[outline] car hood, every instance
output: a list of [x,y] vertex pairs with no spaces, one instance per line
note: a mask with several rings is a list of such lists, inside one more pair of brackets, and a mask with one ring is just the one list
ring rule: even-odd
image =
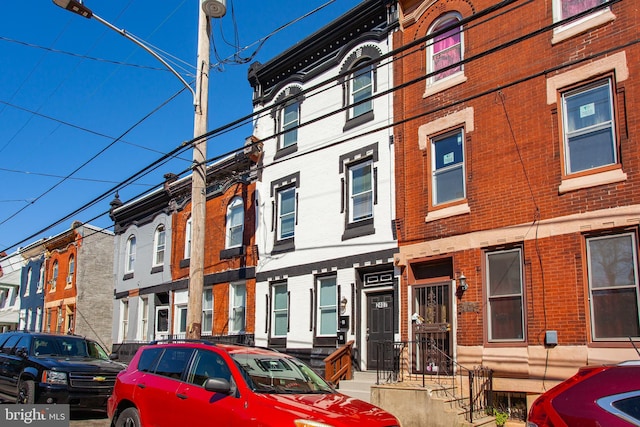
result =
[[291,414],[293,419],[303,419],[321,421],[337,427],[348,426],[364,426],[371,427],[396,425],[398,421],[395,417],[382,409],[361,400],[338,393],[331,393],[327,394],[257,394],[262,403],[269,406],[279,412],[283,411]]
[[39,363],[55,370],[81,372],[110,372],[117,373],[124,369],[126,366],[118,362],[108,360],[85,357],[73,357],[51,356],[53,357],[38,358]]

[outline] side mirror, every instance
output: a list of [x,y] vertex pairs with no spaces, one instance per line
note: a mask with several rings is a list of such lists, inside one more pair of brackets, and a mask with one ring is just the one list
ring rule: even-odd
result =
[[20,347],[22,348],[18,348],[15,353],[16,355],[22,358],[27,358],[28,356],[28,352],[26,348],[24,347]]
[[222,393],[228,395],[232,394],[232,388],[230,382],[224,379],[220,378],[208,378],[204,385],[205,390],[218,393]]
[[109,359],[114,361],[119,359],[119,357],[118,353],[110,353],[109,355]]

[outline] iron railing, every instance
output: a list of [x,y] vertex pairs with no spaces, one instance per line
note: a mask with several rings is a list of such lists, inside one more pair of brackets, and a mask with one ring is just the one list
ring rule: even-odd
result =
[[434,340],[422,339],[415,341],[391,342],[383,342],[377,343],[378,366],[377,373],[377,384],[403,382],[408,381],[421,383],[423,387],[434,383],[440,386],[440,390],[454,399],[460,408],[464,410],[466,419],[470,422],[485,415],[491,406],[490,400],[492,392],[492,369],[480,366],[469,369],[459,364],[450,356],[441,350]]

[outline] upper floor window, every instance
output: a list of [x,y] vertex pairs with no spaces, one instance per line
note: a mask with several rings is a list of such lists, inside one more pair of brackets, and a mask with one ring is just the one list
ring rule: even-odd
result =
[[191,251],[192,228],[192,219],[191,217],[187,220],[185,228],[185,240],[184,259],[190,259]]
[[277,197],[278,197],[277,205],[278,209],[278,240],[293,238],[295,233],[296,211],[296,187],[290,187],[278,191]]
[[155,266],[164,265],[164,259],[166,243],[166,233],[165,226],[162,224],[156,228],[154,238],[154,256],[153,265]]
[[355,165],[349,168],[349,176],[350,180],[349,193],[349,222],[355,222],[371,218],[373,217],[373,165],[372,161],[367,161]]
[[241,246],[243,243],[244,219],[244,204],[242,198],[238,197],[234,197],[229,204],[227,208],[226,227],[226,247],[231,248]]
[[51,292],[55,291],[57,283],[58,278],[59,268],[58,261],[56,260],[53,265],[52,273],[52,277],[50,286],[50,290]]
[[240,333],[245,331],[246,323],[246,287],[245,283],[236,283],[231,285],[229,327],[229,333]]
[[606,2],[608,0],[554,0],[554,6],[557,11],[557,20],[563,20],[569,18],[587,10],[595,7]]
[[604,79],[562,94],[562,109],[565,167],[566,175],[617,163],[617,146],[615,132],[612,87],[611,79]]
[[593,237],[587,239],[587,267],[589,287],[589,297],[592,323],[591,327],[593,340],[615,340],[626,341],[633,337],[640,337],[640,313],[638,303],[638,269],[636,236],[633,232],[610,236]]
[[431,149],[432,159],[431,163],[432,171],[432,202],[434,206],[457,200],[466,198],[466,193],[464,153],[464,146],[463,129],[457,130],[431,138]]
[[44,286],[44,265],[43,263],[40,267],[38,282],[36,293],[42,293]]
[[[371,98],[373,94],[373,65],[368,65],[356,70],[353,74],[351,78],[350,105],[352,105],[350,118],[358,117],[373,110],[373,102]],[[360,64],[356,64],[357,68]]]
[[447,14],[436,21],[428,32],[434,35],[433,39],[428,42],[427,49],[427,69],[430,74],[434,73],[430,79],[431,84],[462,71],[462,64],[453,66],[463,60],[463,45],[462,28],[459,24],[460,18],[458,14]]
[[29,267],[27,273],[25,285],[24,296],[29,296],[30,292],[31,283],[32,279],[32,269],[33,268]]
[[322,277],[317,279],[317,313],[316,336],[335,336],[338,330],[337,319],[337,289],[336,276],[330,277]]
[[296,144],[298,140],[298,131],[300,110],[300,106],[299,102],[290,102],[284,106],[281,111],[281,131],[284,132],[281,137],[281,143],[279,148],[285,148]]
[[136,237],[132,235],[128,238],[126,246],[126,272],[134,272],[136,253]]
[[75,267],[75,259],[73,255],[69,257],[68,272],[66,282],[68,286],[72,283]]
[[524,315],[522,262],[520,249],[512,249],[486,253],[486,276],[488,301],[487,306],[489,323],[488,334],[489,341],[522,341],[524,337]]

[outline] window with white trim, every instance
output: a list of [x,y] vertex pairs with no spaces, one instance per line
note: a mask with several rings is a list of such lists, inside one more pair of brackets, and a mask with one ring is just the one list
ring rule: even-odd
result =
[[67,286],[69,286],[72,284],[75,267],[75,258],[72,254],[69,259],[68,268],[68,272],[66,280]]
[[453,66],[463,60],[463,35],[462,28],[459,24],[461,17],[456,13],[450,13],[436,20],[427,34],[434,35],[433,39],[427,41],[427,70],[429,74],[435,73],[429,79],[430,83],[434,83],[446,78],[462,72],[462,65]]
[[281,130],[283,133],[281,137],[280,149],[288,147],[297,144],[298,140],[298,131],[300,111],[300,102],[290,102],[284,106],[281,111]]
[[553,0],[554,10],[554,17],[556,22],[569,18],[587,10],[595,7],[606,2],[608,0]]
[[565,168],[566,175],[614,164],[618,162],[615,130],[612,80],[608,78],[594,82],[582,87],[568,91],[562,94],[562,110]]
[[458,130],[431,138],[431,144],[432,192],[432,203],[435,206],[466,198],[466,178],[464,156],[464,136],[463,129],[456,129]]
[[31,283],[32,279],[32,269],[30,266],[27,271],[25,286],[24,295],[25,297],[29,296],[30,292]]
[[203,290],[202,311],[202,334],[207,335],[211,335],[213,332],[213,297],[212,288],[207,288]]
[[230,305],[229,328],[229,333],[235,334],[244,332],[246,327],[246,287],[245,283],[236,283],[230,285]]
[[136,237],[132,234],[128,239],[126,245],[126,265],[125,272],[130,273],[134,272],[136,253]]
[[148,341],[148,332],[149,324],[148,320],[149,308],[149,297],[139,297],[139,319],[137,331],[137,336],[138,340],[143,341]]
[[56,289],[57,282],[58,278],[59,268],[58,261],[56,260],[53,265],[52,273],[52,277],[50,285],[50,292],[54,292]]
[[185,242],[184,255],[184,259],[190,259],[191,251],[192,229],[192,219],[191,217],[187,220],[185,228]]
[[164,264],[164,260],[166,243],[166,230],[164,224],[160,224],[155,230],[154,239],[154,251],[153,266],[160,266]]
[[628,341],[631,337],[635,338],[640,337],[640,309],[638,288],[639,284],[638,271],[637,236],[633,233],[619,234],[587,238],[587,267],[589,287],[589,298],[591,314],[591,325],[592,337],[594,341]]
[[[351,76],[350,105],[352,105],[350,118],[358,117],[373,110],[373,102],[371,98],[373,94],[373,65],[368,65],[356,70]],[[360,62],[354,66],[357,67],[363,62]]]
[[226,248],[232,248],[242,246],[243,242],[244,222],[244,205],[242,197],[234,197],[229,204],[227,208],[226,225]]
[[488,340],[493,342],[506,341],[524,341],[523,275],[522,270],[522,254],[519,248],[486,252],[486,277],[488,301],[487,306],[489,323],[488,332]]
[[289,301],[287,285],[286,283],[282,284],[274,284],[272,287],[272,320],[271,337],[275,338],[286,337],[289,326]]
[[316,336],[336,336],[338,328],[337,325],[337,280],[335,276],[317,277],[317,305],[316,328]]
[[366,161],[349,167],[349,178],[350,182],[349,191],[349,222],[352,223],[368,219],[373,217],[373,204],[374,200],[373,195],[373,161]]
[[40,267],[39,275],[36,293],[42,293],[44,288],[44,275],[45,271],[44,269],[44,265],[43,263]]
[[277,236],[278,240],[293,238],[295,234],[296,210],[296,188],[292,186],[278,191],[277,196],[278,223],[277,230]]
[[120,333],[120,342],[126,342],[128,333],[129,313],[129,301],[126,299],[121,300],[120,309],[121,322]]

